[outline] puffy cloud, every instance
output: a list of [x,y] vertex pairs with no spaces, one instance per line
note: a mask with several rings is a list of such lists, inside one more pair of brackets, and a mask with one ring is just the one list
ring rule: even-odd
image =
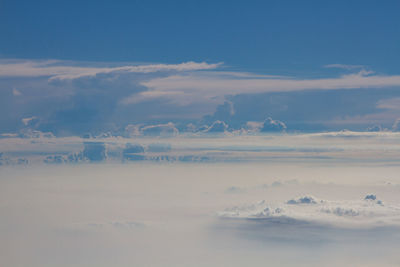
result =
[[321,212],[324,212],[329,214],[333,214],[339,216],[358,216],[359,214],[360,213],[352,208],[334,207],[336,208],[325,208],[321,209]]
[[[21,120],[36,117],[38,122],[30,128],[44,132],[51,132],[58,136],[79,135],[89,132],[94,136],[106,131],[121,132],[127,125],[138,124],[165,124],[169,122],[199,124],[199,120],[208,125],[218,120],[225,122],[232,129],[241,129],[247,121],[261,121],[269,116],[285,121],[293,130],[339,130],[338,126],[326,127],[330,120],[343,120],[350,116],[364,116],[378,111],[385,112],[389,109],[395,113],[397,90],[393,89],[385,95],[384,90],[374,93],[378,96],[370,98],[368,94],[355,94],[353,90],[343,90],[334,93],[329,89],[383,87],[396,86],[397,76],[374,75],[364,71],[328,79],[307,79],[236,72],[213,71],[222,65],[203,62],[185,62],[177,64],[129,64],[74,62],[51,60],[0,60],[0,88],[6,88],[0,91],[0,123],[2,132],[16,132],[26,125]],[[365,118],[366,122],[359,129],[363,130],[377,120],[383,127],[389,128],[386,116],[383,120]],[[324,102],[328,97],[331,101],[323,107],[318,103]],[[390,117],[390,124],[395,118]]]
[[281,132],[285,131],[287,127],[286,127],[285,123],[282,122],[278,120],[274,120],[270,117],[265,120],[261,129],[260,128],[261,132]]
[[54,138],[55,136],[50,132],[44,132],[36,130],[34,130],[30,128],[24,128],[19,131],[17,136],[21,138],[25,138],[29,139],[34,138]]
[[247,122],[246,122],[245,126],[245,130],[249,131],[247,132],[253,132],[251,133],[257,132],[261,131],[260,130],[263,126],[263,122],[249,121]]
[[367,200],[376,200],[376,195],[372,194],[368,195],[366,195],[364,199]]
[[311,196],[305,196],[297,199],[292,199],[287,201],[287,204],[295,205],[300,204],[317,204],[317,200],[315,200],[315,198]]
[[375,195],[371,194],[366,196],[364,200],[342,201],[338,201],[318,200],[310,196],[306,196],[289,200],[285,203],[267,204],[264,200],[254,204],[238,206],[226,209],[218,214],[222,217],[227,218],[258,219],[273,219],[287,221],[288,219],[295,223],[300,222],[310,222],[335,225],[346,226],[350,227],[363,225],[374,227],[378,225],[395,225],[400,226],[399,220],[400,218],[400,206],[388,205],[383,205],[383,202],[377,199]]

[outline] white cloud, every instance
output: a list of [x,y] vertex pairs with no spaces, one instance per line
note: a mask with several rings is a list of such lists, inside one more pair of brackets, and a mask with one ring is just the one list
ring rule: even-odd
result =
[[117,72],[120,73],[149,73],[167,71],[189,71],[214,69],[220,66],[222,63],[211,64],[204,62],[193,62],[191,61],[178,64],[157,64],[135,65],[129,65],[114,67],[102,67],[80,66],[83,63],[75,62],[57,61],[53,60],[35,61],[28,60],[24,61],[19,60],[9,61],[2,60],[0,63],[0,77],[37,77],[48,76],[50,80],[78,79],[76,78],[95,76],[99,74],[104,74]]
[[325,90],[348,89],[375,88],[379,88],[400,86],[400,75],[374,75],[369,71],[362,70],[356,73],[344,75],[334,78],[306,79],[278,78],[239,78],[230,76],[214,74],[210,75],[206,73],[191,73],[172,75],[167,77],[157,78],[140,83],[150,89],[149,91],[140,95],[141,99],[162,98],[170,98],[178,103],[199,102],[212,102],[221,103],[226,95],[278,92],[286,92],[310,90]]
[[178,129],[175,127],[174,123],[170,122],[166,124],[161,124],[146,126],[141,128],[140,131],[142,135],[151,136],[177,136],[179,133]]
[[357,65],[341,64],[327,64],[329,65],[325,65],[324,68],[336,68],[349,70],[360,69],[362,69],[366,67],[362,65]]
[[222,218],[263,219],[267,219],[274,218],[278,220],[281,218],[286,221],[291,218],[294,222],[301,221],[305,221],[317,223],[328,223],[333,225],[337,225],[350,227],[355,226],[359,227],[361,225],[373,227],[377,225],[399,225],[400,213],[400,206],[384,205],[381,200],[369,198],[376,195],[367,195],[365,199],[353,200],[330,201],[326,200],[316,200],[314,197],[306,196],[290,200],[285,203],[269,204],[263,200],[255,204],[245,205],[229,208],[219,214]]
[[38,118],[34,116],[32,117],[24,118],[22,119],[22,123],[26,126],[30,124],[30,122],[31,122],[36,119]]

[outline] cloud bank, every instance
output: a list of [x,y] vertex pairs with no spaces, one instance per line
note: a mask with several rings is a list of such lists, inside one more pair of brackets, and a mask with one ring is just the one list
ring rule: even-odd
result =
[[263,200],[255,204],[232,207],[218,213],[221,218],[254,219],[274,219],[276,222],[292,220],[294,222],[308,222],[331,225],[339,227],[355,227],[400,226],[400,206],[384,204],[382,200],[377,199],[376,195],[371,194],[364,197],[364,199],[356,200],[345,200],[339,201],[319,200],[312,196],[304,196],[288,200],[286,203],[268,204]]
[[175,98],[190,98],[194,101],[205,98],[210,99],[221,99],[226,95],[249,94],[281,92],[289,92],[311,90],[325,90],[373,88],[395,87],[400,85],[400,75],[374,75],[369,71],[361,70],[359,72],[340,76],[336,78],[303,79],[285,78],[255,78],[251,77],[247,78],[226,77],[225,75],[207,75],[207,73],[182,75],[175,75],[162,78],[158,78],[148,81],[142,82],[143,85],[151,90],[151,94],[147,93],[143,96],[150,98],[174,95]]
[[[349,125],[364,130],[375,125],[381,126],[380,129],[390,129],[398,117],[398,100],[400,96],[400,76],[379,74],[368,71],[360,66],[351,66],[336,64],[328,66],[344,68],[349,72],[343,75],[332,74],[315,78],[310,78],[251,73],[240,71],[227,71],[228,66],[219,63],[197,62],[192,61],[175,64],[137,64],[78,62],[54,60],[11,60],[1,59],[0,64],[0,126],[2,132],[16,132],[26,127],[59,135],[82,135],[86,133],[94,133],[122,131],[129,125],[140,124],[144,127],[172,122],[180,133],[189,123],[198,128],[203,125],[210,125],[219,120],[231,129],[239,130],[247,127],[247,122],[261,122],[270,117],[279,124],[279,131],[286,129],[291,130],[340,130]],[[218,129],[226,130],[221,124]]]

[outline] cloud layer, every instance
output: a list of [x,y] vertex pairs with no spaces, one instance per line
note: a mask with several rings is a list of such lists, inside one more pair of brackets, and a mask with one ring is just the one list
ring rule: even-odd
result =
[[[139,124],[146,126],[166,124],[173,121],[179,131],[184,131],[187,124],[191,123],[198,128],[204,125],[210,126],[217,121],[224,122],[228,128],[237,130],[245,128],[253,122],[260,123],[271,117],[276,122],[282,122],[282,129],[286,127],[287,131],[314,131],[350,129],[363,130],[374,126],[378,129],[391,129],[398,116],[398,109],[396,105],[400,96],[400,75],[377,74],[366,70],[361,66],[353,66],[334,64],[323,70],[323,74],[313,78],[260,74],[238,71],[228,71],[230,67],[219,63],[195,62],[190,61],[176,64],[135,64],[78,62],[54,60],[9,60],[1,59],[0,64],[0,128],[2,132],[16,132],[26,127],[59,135],[81,135],[86,133],[115,132],[125,129],[128,125]],[[331,67],[346,69],[343,75],[329,73]]]
[[312,196],[304,196],[288,200],[286,203],[274,204],[267,204],[264,200],[255,204],[233,207],[219,213],[220,218],[260,219],[271,219],[287,221],[288,220],[334,225],[342,227],[355,227],[400,226],[400,206],[383,204],[385,203],[377,199],[375,195],[367,195],[364,199],[356,200],[331,201],[327,200],[319,200]]
[[104,67],[82,66],[78,63],[55,60],[32,61],[10,60],[2,60],[0,63],[0,77],[50,77],[50,80],[78,79],[84,77],[92,77],[100,74],[121,73],[147,73],[171,71],[188,71],[214,69],[223,63],[209,64],[205,62],[198,63],[196,62],[186,62],[178,64],[153,64],[129,65],[114,67]]

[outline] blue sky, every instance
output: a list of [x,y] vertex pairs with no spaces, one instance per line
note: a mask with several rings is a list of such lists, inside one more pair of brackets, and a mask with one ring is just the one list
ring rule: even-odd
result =
[[[395,104],[400,103],[399,65],[400,23],[398,12],[400,5],[397,1],[171,1],[22,1],[0,1],[0,57],[3,71],[0,75],[2,103],[0,122],[2,131],[16,131],[24,126],[21,119],[34,117],[41,121],[37,127],[55,132],[63,131],[75,134],[82,124],[87,126],[86,131],[104,131],[136,123],[165,123],[171,121],[178,123],[210,123],[209,118],[218,119],[214,112],[227,101],[237,108],[235,116],[227,119],[236,129],[248,121],[258,120],[271,116],[288,124],[288,129],[313,131],[349,129],[363,130],[372,125],[379,124],[390,129],[400,114]],[[150,64],[165,67],[137,71],[92,69],[133,66],[146,66]],[[245,107],[243,103],[250,99],[263,100],[256,111],[251,101]],[[187,66],[188,62],[205,65]],[[269,84],[256,84],[259,79]],[[53,68],[67,65],[68,69]],[[313,109],[303,113],[305,107]]]
[[398,62],[400,58],[398,51],[400,21],[397,17],[400,6],[399,1],[212,1],[12,1],[1,2],[0,30],[3,37],[0,46],[1,56],[10,58],[60,59],[82,61],[97,61],[154,62],[175,63],[190,61],[224,62],[232,67],[249,71],[288,72],[302,72],[302,70],[314,70],[320,66],[335,63],[365,65],[386,73],[395,73],[399,71]]

